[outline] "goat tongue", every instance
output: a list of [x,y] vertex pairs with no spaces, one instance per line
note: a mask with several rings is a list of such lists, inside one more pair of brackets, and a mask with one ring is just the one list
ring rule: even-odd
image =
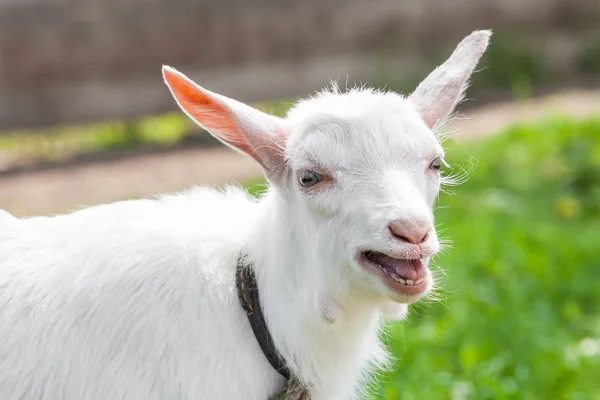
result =
[[378,252],[369,252],[367,258],[371,261],[381,266],[381,268],[398,275],[403,279],[409,279],[415,281],[426,276],[426,271],[420,259],[407,260],[405,259],[397,259]]

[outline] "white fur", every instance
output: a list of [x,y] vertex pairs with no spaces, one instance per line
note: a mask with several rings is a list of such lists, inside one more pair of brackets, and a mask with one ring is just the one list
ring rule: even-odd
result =
[[[272,185],[259,201],[232,187],[221,192],[203,187],[151,200],[137,200],[93,207],[62,216],[20,219],[0,214],[0,400],[92,400],[119,399],[162,400],[237,399],[264,400],[284,383],[263,356],[237,298],[234,279],[237,256],[246,248],[255,268],[265,317],[275,342],[294,374],[311,387],[312,400],[357,399],[369,373],[388,360],[377,336],[383,317],[404,318],[408,303],[418,300],[393,294],[380,280],[360,267],[355,258],[358,249],[368,248],[391,252],[413,251],[390,236],[386,226],[394,219],[425,219],[433,223],[432,209],[441,180],[427,168],[432,159],[444,152],[419,113],[427,106],[427,115],[440,119],[452,111],[450,106],[423,105],[397,95],[364,89],[340,93],[336,88],[299,103],[284,120],[256,118],[258,112],[224,97],[218,97],[236,119],[238,128],[250,136],[271,124],[286,131],[286,144],[276,143],[277,148],[257,150],[258,157],[275,157],[262,164]],[[312,193],[298,186],[298,170],[318,167],[328,170],[334,182]],[[487,42],[489,31],[471,34],[462,46],[483,47],[477,55],[463,60],[466,82]],[[434,233],[421,248],[429,257],[440,249]],[[280,150],[286,164],[274,163]],[[453,89],[458,99],[463,86]]]

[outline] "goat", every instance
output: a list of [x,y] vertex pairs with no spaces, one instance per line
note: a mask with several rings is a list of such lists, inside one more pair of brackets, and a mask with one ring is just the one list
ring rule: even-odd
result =
[[91,207],[55,217],[0,218],[0,398],[4,400],[92,400],[239,399],[264,400],[283,387],[285,380],[271,367],[258,344],[236,294],[235,273],[239,255],[244,250],[256,274],[263,313],[275,345],[295,378],[308,387],[313,400],[354,399],[360,396],[370,375],[390,360],[377,335],[384,319],[404,319],[408,306],[428,294],[434,282],[427,264],[440,247],[433,223],[433,206],[443,179],[439,170],[445,153],[435,132],[449,118],[488,43],[491,31],[475,31],[464,39],[447,61],[432,72],[409,97],[361,87],[341,92],[335,85],[294,106],[284,118],[273,117],[242,103],[204,89],[171,67],[163,66],[163,78],[182,111],[226,145],[253,158],[262,169],[270,187],[257,200],[236,186],[220,190],[196,188],[180,193]]

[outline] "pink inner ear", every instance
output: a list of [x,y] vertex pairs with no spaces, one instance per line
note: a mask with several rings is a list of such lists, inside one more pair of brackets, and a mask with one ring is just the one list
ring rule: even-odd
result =
[[257,161],[262,164],[262,161],[257,157],[252,148],[244,137],[236,122],[233,118],[229,110],[218,102],[187,78],[179,74],[165,69],[164,74],[166,82],[180,106],[188,115],[222,141],[250,155]]
[[418,109],[423,119],[429,128],[433,128],[439,121],[452,112],[461,95],[462,87],[466,79],[462,79],[446,87],[438,88],[437,93],[430,93],[431,99],[425,99],[429,101],[429,104],[418,105],[417,107],[422,106]]

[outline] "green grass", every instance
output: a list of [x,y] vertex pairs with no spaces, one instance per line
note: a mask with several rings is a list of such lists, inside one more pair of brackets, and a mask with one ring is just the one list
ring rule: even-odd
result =
[[15,163],[47,161],[59,161],[69,159],[76,155],[137,148],[142,146],[161,147],[166,147],[174,145],[184,138],[194,127],[193,122],[177,111],[158,116],[146,117],[130,122],[116,121],[79,125],[58,126],[53,128],[38,130],[20,130],[5,132],[0,132],[0,155]]
[[[373,399],[575,399],[587,400],[600,399],[600,117],[581,122],[565,119],[554,119],[540,123],[515,126],[503,134],[486,139],[482,142],[450,147],[447,157],[451,164],[468,166],[470,159],[475,161],[474,169],[466,183],[454,189],[455,194],[441,194],[436,215],[442,234],[452,239],[455,246],[434,260],[446,273],[439,301],[414,306],[407,322],[390,324],[386,341],[398,360],[392,371],[380,376]],[[256,191],[259,182],[250,185]]]
[[[4,159],[11,164],[19,165],[46,162],[66,161],[77,156],[112,151],[118,151],[144,148],[161,149],[173,147],[190,137],[204,132],[181,112],[176,111],[154,116],[143,117],[133,121],[111,121],[87,124],[59,126],[51,128],[38,130],[19,130],[4,132],[0,132],[0,160]],[[292,105],[293,101],[288,100],[275,102],[265,102],[254,104],[257,108],[275,115],[283,116]]]

